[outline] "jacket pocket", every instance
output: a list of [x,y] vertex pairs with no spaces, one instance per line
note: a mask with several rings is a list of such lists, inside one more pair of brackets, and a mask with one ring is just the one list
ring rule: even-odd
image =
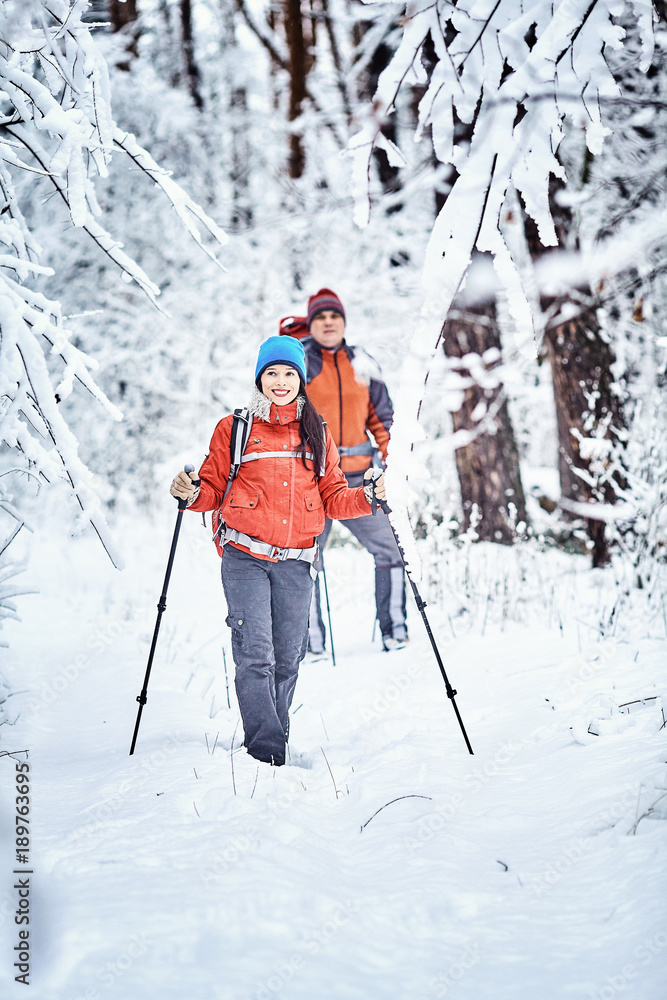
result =
[[316,536],[320,534],[324,528],[325,518],[323,505],[319,490],[314,489],[308,491],[304,494],[301,521],[301,530],[304,534]]
[[251,533],[250,529],[257,520],[256,510],[260,507],[261,497],[259,493],[249,489],[240,484],[235,484],[230,491],[222,509],[222,515],[226,523],[231,527]]

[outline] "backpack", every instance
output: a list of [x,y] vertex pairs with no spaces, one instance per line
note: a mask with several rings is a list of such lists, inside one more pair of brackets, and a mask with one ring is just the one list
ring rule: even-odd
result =
[[279,335],[289,335],[296,339],[301,340],[310,335],[309,332],[306,317],[289,316],[282,318],[279,322]]

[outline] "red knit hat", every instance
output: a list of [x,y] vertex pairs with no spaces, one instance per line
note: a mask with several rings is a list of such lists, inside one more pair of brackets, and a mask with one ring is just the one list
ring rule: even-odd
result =
[[312,321],[316,314],[325,310],[330,310],[338,312],[345,322],[345,312],[342,303],[334,292],[331,289],[323,288],[310,297],[308,301],[307,324],[309,330]]

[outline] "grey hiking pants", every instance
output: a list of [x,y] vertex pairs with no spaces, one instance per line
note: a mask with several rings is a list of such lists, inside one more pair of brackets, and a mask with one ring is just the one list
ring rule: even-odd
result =
[[284,764],[288,729],[288,711],[292,700],[300,663],[306,653],[312,582],[309,563],[299,560],[270,561],[257,558],[229,544],[225,547],[222,562],[222,579],[228,610],[227,623],[232,630],[232,651],[235,664],[235,686],[244,729],[244,743],[249,753],[256,759],[276,764]]

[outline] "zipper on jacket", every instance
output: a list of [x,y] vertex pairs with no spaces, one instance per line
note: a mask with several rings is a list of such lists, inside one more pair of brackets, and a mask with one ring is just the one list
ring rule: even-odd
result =
[[334,361],[338,378],[339,394],[339,428],[340,432],[339,443],[342,447],[343,443],[343,407],[342,388],[342,384],[340,372],[337,359],[338,349],[334,353]]

